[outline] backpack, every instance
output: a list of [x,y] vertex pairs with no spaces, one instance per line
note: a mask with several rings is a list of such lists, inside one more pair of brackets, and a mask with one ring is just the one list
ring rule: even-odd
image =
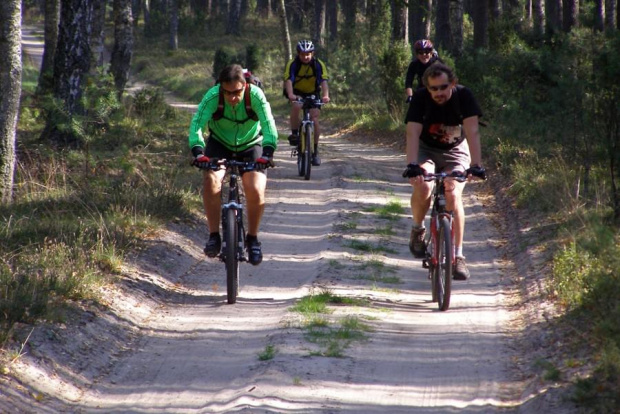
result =
[[[311,75],[307,75],[302,78],[317,76],[315,75],[320,71],[318,59],[314,58],[313,57],[312,62],[313,64],[311,65],[312,73]],[[300,63],[297,66],[297,70],[295,74],[295,78],[296,78],[300,77],[298,75],[301,68],[301,63],[296,57],[295,60]],[[285,86],[284,88],[283,86],[283,96],[288,99],[288,97]],[[317,85],[318,83],[318,78],[317,80]],[[293,88],[294,90],[294,86],[293,84]]]
[[[245,87],[243,100],[248,118],[244,120],[240,121],[237,120],[233,121],[241,124],[246,122],[249,120],[258,121],[258,117],[254,110],[252,109],[251,104],[250,89],[249,84],[254,84],[262,89],[262,83],[259,78],[255,76],[248,70],[244,68],[244,75],[246,79],[247,86]],[[224,117],[224,105],[225,103],[224,94],[220,86],[220,88],[218,105],[217,109],[212,116],[212,119],[217,121]]]

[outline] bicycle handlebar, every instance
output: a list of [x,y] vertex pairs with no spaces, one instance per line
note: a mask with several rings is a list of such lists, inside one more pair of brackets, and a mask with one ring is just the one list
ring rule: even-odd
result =
[[305,108],[317,108],[326,104],[322,102],[322,100],[318,98],[317,99],[315,95],[309,95],[311,96],[303,97],[303,98],[292,101],[294,103],[302,105]]
[[463,182],[467,181],[467,174],[464,172],[458,171],[454,171],[450,173],[441,172],[439,173],[430,173],[424,174],[424,181],[428,181],[441,180],[445,178],[452,178],[459,182]]
[[268,164],[259,163],[255,161],[242,161],[223,159],[212,159],[203,167],[196,165],[199,169],[203,169],[215,171],[219,170],[223,167],[225,168],[234,167],[238,167],[241,172],[258,171],[263,171],[271,166]]

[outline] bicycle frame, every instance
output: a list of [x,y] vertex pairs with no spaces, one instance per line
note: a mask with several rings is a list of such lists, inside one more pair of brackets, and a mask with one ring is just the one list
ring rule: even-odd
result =
[[239,182],[242,172],[254,171],[264,168],[255,162],[248,162],[224,159],[211,161],[205,168],[216,171],[226,168],[224,179],[228,176],[228,192],[222,191],[221,219],[222,233],[222,249],[218,258],[225,263],[227,278],[227,300],[230,305],[236,303],[239,286],[239,263],[247,260],[245,252],[245,236],[243,215],[243,192]]
[[298,172],[300,176],[304,176],[305,180],[310,180],[312,155],[315,147],[317,143],[315,137],[315,125],[313,120],[311,119],[310,110],[314,108],[318,108],[323,105],[320,99],[316,99],[315,95],[311,95],[296,101],[296,103],[302,105],[303,114],[300,126],[300,137],[298,145],[292,152],[291,156],[297,156]]
[[453,270],[456,258],[455,253],[453,219],[453,212],[446,210],[445,185],[445,179],[449,177],[462,182],[466,180],[465,176],[461,173],[456,172],[449,174],[443,173],[429,174],[424,176],[425,181],[434,181],[433,198],[430,221],[430,231],[426,241],[426,257],[423,261],[423,267],[428,268],[431,281],[432,298],[433,302],[437,302],[440,310],[445,311],[449,308],[451,291],[451,283]]

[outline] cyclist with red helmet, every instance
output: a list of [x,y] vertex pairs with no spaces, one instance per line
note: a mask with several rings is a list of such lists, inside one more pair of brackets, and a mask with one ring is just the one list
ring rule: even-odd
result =
[[[300,40],[297,44],[297,56],[288,62],[285,68],[284,75],[284,93],[291,103],[290,124],[292,133],[289,137],[289,144],[293,146],[298,145],[299,135],[300,117],[302,106],[296,103],[298,99],[313,95],[320,99],[324,104],[330,101],[329,95],[327,70],[324,62],[314,56],[315,48],[312,40]],[[319,119],[320,110],[317,107],[310,110],[311,119],[315,122],[314,135],[315,148],[313,150],[312,165],[316,166],[320,165],[321,161],[318,152],[318,143],[320,134]]]
[[[422,80],[423,73],[430,65],[438,61],[442,62],[437,53],[431,41],[427,39],[420,39],[415,42],[413,47],[415,55],[408,68],[405,81],[405,88],[407,97],[405,102],[409,103],[411,101],[414,91],[424,86]],[[417,81],[415,89],[413,83],[415,79]]]

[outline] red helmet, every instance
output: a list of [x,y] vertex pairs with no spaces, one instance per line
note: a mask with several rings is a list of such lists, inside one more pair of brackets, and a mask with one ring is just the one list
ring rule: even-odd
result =
[[434,48],[433,44],[430,40],[426,39],[420,39],[422,40],[417,40],[414,44],[414,48],[417,52],[417,50],[432,49]]

